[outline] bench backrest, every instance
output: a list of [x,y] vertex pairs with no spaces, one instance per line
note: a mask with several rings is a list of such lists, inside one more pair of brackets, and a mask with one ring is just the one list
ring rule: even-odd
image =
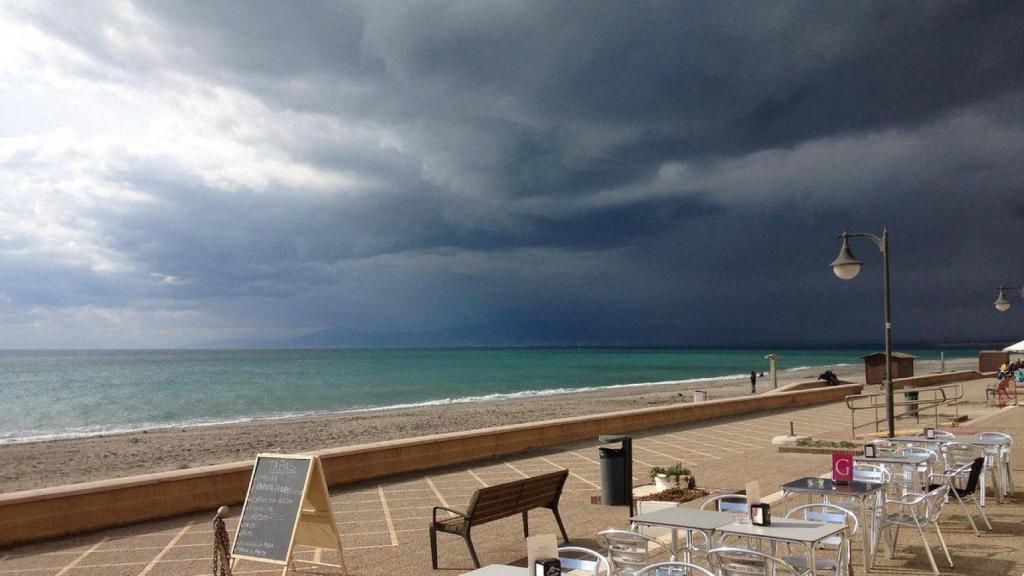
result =
[[470,524],[476,525],[503,518],[535,508],[556,506],[568,475],[567,469],[555,472],[479,489],[475,492],[467,510]]

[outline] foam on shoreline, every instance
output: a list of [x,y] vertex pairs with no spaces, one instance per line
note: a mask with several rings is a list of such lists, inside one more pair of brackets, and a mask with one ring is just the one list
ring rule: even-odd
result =
[[[132,433],[151,430],[228,425],[260,421],[271,421],[323,416],[357,414],[371,412],[419,408],[423,407],[480,402],[495,402],[519,399],[620,389],[687,384],[719,382],[744,378],[746,374],[692,378],[688,379],[631,383],[571,388],[556,388],[437,399],[389,405],[356,407],[337,410],[325,410],[256,415],[224,420],[197,420],[166,423],[141,423],[134,426],[92,427],[85,429],[71,429],[63,431],[0,438],[0,445],[19,444]],[[810,367],[798,367],[786,371],[802,370]]]

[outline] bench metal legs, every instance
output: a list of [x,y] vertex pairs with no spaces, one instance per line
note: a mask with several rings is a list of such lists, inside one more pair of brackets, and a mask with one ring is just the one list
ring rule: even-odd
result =
[[[431,552],[432,566],[434,570],[438,569],[437,538],[437,530],[432,526],[429,531]],[[470,531],[468,528],[463,536],[476,569],[481,567],[475,549],[471,540]]]
[[[563,539],[563,543],[568,543],[569,539],[563,523],[557,508],[550,508],[555,518],[555,520],[561,533]],[[523,524],[523,529],[524,537],[529,537],[528,518],[528,512],[524,511],[522,514]]]
[[481,566],[476,553],[475,549],[471,540],[470,534],[470,530],[467,528],[464,538],[468,548],[475,567],[476,568],[480,568]]
[[435,527],[431,526],[429,530],[430,545],[432,564],[433,569],[438,569],[437,544],[437,532]]
[[[438,569],[437,534],[437,529],[432,525],[429,530],[430,545],[432,565],[433,569]],[[475,549],[471,540],[470,528],[467,528],[463,536],[473,561],[476,568],[480,568],[480,564]],[[564,525],[557,508],[550,508],[563,538],[563,543],[568,543],[569,539]],[[524,537],[529,537],[528,512],[523,511],[522,517]]]
[[569,543],[569,539],[563,523],[557,508],[551,508],[552,513],[553,512],[555,519],[563,538],[563,543]]

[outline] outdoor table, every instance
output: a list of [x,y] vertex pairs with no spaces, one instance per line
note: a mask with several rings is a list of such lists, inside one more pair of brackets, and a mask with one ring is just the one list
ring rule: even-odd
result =
[[[808,502],[813,495],[820,495],[827,499],[834,496],[853,497],[860,500],[860,521],[862,538],[863,556],[865,571],[870,572],[872,565],[873,551],[876,540],[874,533],[876,529],[876,522],[867,523],[868,498],[878,498],[887,484],[853,481],[846,485],[838,485],[830,479],[808,477],[792,481],[782,486],[784,507],[787,512],[789,507],[785,505],[785,497],[792,493],[803,493],[808,495]],[[820,480],[823,486],[817,485]]]
[[736,521],[736,517],[734,513],[679,507],[661,509],[650,513],[635,516],[630,518],[631,526],[635,529],[637,525],[662,527],[671,529],[673,550],[678,550],[678,530],[685,529],[687,534],[687,546],[684,552],[684,560],[689,562],[691,558],[692,535],[694,531],[699,531],[704,535],[710,547],[712,540],[711,533],[717,528]]
[[528,569],[524,567],[518,567],[493,564],[462,574],[462,576],[528,576]]
[[916,466],[928,460],[929,456],[920,454],[902,456],[896,455],[881,455],[870,458],[863,456],[855,456],[855,462],[875,464],[894,464],[908,466]]
[[854,456],[855,463],[859,463],[880,465],[884,467],[888,465],[898,465],[910,471],[914,478],[916,478],[916,468],[921,464],[929,460],[927,455],[916,454],[903,456],[890,454],[885,454],[870,458],[863,456]]
[[[931,444],[941,446],[951,443],[961,443],[983,448],[1001,448],[1007,445],[1007,441],[1002,439],[981,439],[973,437],[936,437],[932,439],[922,436],[895,436],[887,440],[900,443]],[[1004,488],[1007,484],[1005,477],[1006,473],[1001,451],[999,451],[997,464],[1000,472],[993,477],[997,486],[993,487],[998,502],[1003,503]],[[987,474],[982,474],[981,479],[979,505],[985,506]]]
[[779,557],[775,546],[779,542],[803,545],[807,551],[809,571],[813,572],[816,565],[815,548],[818,543],[823,540],[845,530],[844,526],[832,523],[820,523],[790,518],[773,519],[770,526],[759,526],[751,524],[749,520],[737,521],[719,527],[715,530],[723,535],[728,534],[770,541],[771,553],[772,557]]

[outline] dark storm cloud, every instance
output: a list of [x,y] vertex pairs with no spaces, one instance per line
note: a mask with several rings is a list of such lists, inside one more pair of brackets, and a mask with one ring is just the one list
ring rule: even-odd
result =
[[[866,263],[864,277],[843,285],[828,272],[839,231],[893,229],[898,323],[909,338],[1009,337],[1020,324],[990,312],[995,284],[1024,282],[1020,244],[1009,234],[1023,213],[1024,11],[1020,3],[831,3],[439,2],[403,3],[150,2],[135,5],[135,17],[96,5],[60,10],[31,5],[14,10],[20,17],[91,56],[91,63],[74,62],[67,73],[104,82],[162,86],[172,76],[238,91],[264,105],[270,118],[300,115],[310,123],[271,122],[251,136],[306,167],[353,174],[370,183],[356,192],[274,182],[258,191],[244,181],[227,190],[217,181],[129,155],[106,167],[101,178],[158,199],[129,208],[95,205],[82,210],[102,232],[102,245],[132,263],[115,281],[80,269],[71,274],[26,271],[26,287],[46,284],[108,304],[127,300],[125,293],[172,302],[192,302],[235,320],[252,313],[243,306],[210,304],[220,298],[259,298],[277,302],[271,315],[281,334],[298,327],[358,324],[363,331],[428,332],[485,324],[486,339],[501,340],[501,324],[516,319],[516,343],[556,341],[717,343],[863,340],[876,336],[879,310],[878,260],[870,243],[855,247]],[[104,30],[112,21],[137,31],[154,50],[132,50]],[[60,307],[52,290],[25,289],[16,298]],[[224,124],[223,132],[246,134],[249,119],[242,113]]]

